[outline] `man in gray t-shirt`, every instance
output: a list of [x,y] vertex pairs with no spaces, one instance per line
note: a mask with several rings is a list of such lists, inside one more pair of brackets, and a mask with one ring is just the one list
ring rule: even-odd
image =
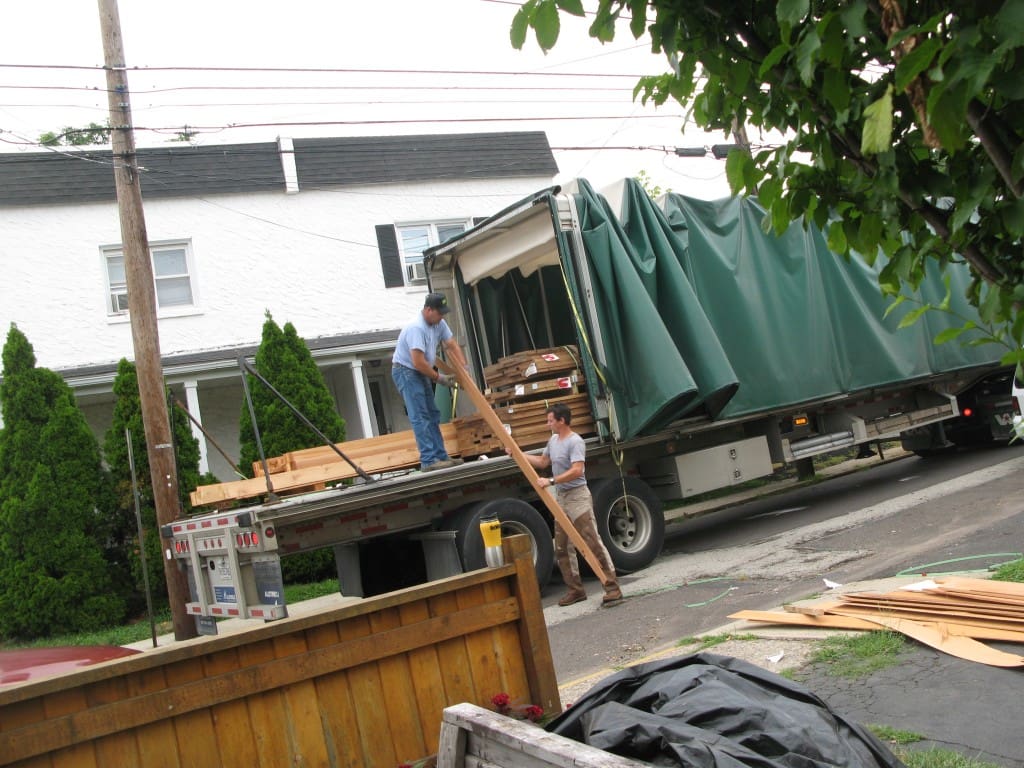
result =
[[[606,576],[602,604],[613,604],[623,599],[610,556],[599,535],[593,510],[593,502],[585,477],[585,444],[583,438],[571,429],[571,410],[563,403],[557,403],[547,409],[547,424],[553,433],[542,455],[524,454],[534,468],[542,471],[551,468],[552,476],[539,478],[541,488],[554,487],[559,503],[583,539],[594,554]],[[566,606],[585,600],[587,596],[580,576],[576,550],[562,526],[555,524],[555,547],[556,561],[569,591],[558,600],[559,605]]]

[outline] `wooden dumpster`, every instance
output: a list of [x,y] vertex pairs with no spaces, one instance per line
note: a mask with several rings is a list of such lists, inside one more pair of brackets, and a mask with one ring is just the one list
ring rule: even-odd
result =
[[234,633],[185,641],[60,676],[0,689],[0,766],[245,766],[393,766],[437,752],[443,708],[463,701],[488,706],[495,693],[506,692],[512,700],[539,704],[552,713],[561,709],[528,537],[518,535],[504,541],[506,565],[465,574],[312,614],[263,624]]

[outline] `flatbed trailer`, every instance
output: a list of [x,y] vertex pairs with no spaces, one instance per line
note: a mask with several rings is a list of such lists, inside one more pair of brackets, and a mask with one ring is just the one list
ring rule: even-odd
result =
[[[901,439],[919,447],[934,439],[934,426],[958,415],[956,395],[999,368],[993,354],[979,347],[931,348],[942,317],[899,330],[877,290],[877,267],[844,263],[825,249],[820,234],[794,232],[781,239],[750,229],[757,203],[743,201],[718,208],[676,197],[656,206],[632,181],[602,197],[585,185],[543,190],[424,254],[431,290],[445,291],[454,310],[446,317],[470,362],[468,372],[484,391],[499,362],[534,352],[546,359],[567,354],[584,384],[573,417],[592,426],[587,434],[587,473],[599,529],[618,572],[641,570],[659,554],[664,534],[663,503],[737,485],[828,452],[871,442]],[[551,521],[532,486],[509,456],[465,444],[448,451],[469,459],[461,466],[425,473],[394,468],[318,490],[197,515],[163,527],[169,553],[188,571],[192,597],[187,609],[201,619],[201,631],[214,632],[216,616],[277,619],[286,615],[279,565],[280,556],[333,546],[343,594],[364,594],[362,551],[367,542],[397,536],[421,546],[428,581],[485,566],[479,522],[497,516],[505,534],[528,534],[541,589],[552,575]],[[525,448],[538,449],[545,440],[521,425],[510,433]],[[541,378],[532,363],[519,370],[524,385]],[[454,406],[455,421],[473,416],[464,398]],[[750,230],[741,242],[717,234],[738,227]],[[494,409],[506,421],[519,407],[511,401]],[[953,274],[953,294],[966,275]],[[327,466],[322,477],[342,477]]]

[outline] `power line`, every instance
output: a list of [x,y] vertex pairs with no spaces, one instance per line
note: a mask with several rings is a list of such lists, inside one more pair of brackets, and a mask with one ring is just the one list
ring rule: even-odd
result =
[[67,70],[105,72],[112,69],[129,73],[162,72],[200,72],[277,73],[312,74],[370,74],[441,75],[502,76],[529,77],[626,77],[636,79],[644,76],[643,74],[614,72],[605,73],[585,72],[563,72],[512,70],[407,69],[389,68],[338,68],[300,67],[176,66],[128,66],[121,68],[111,68],[100,65],[26,64],[0,63],[0,69]]

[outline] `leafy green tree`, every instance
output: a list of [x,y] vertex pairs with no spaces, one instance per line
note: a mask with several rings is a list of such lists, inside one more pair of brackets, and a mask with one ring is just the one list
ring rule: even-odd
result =
[[[263,327],[261,344],[256,354],[254,368],[285,398],[334,443],[345,440],[345,422],[338,413],[325,381],[308,348],[291,323],[278,327],[268,310]],[[271,457],[321,444],[321,440],[288,407],[253,376],[248,375],[248,383],[265,456]],[[286,581],[304,581],[334,575],[333,554],[330,549],[283,559],[283,572]],[[259,457],[247,403],[243,403],[240,419],[240,470],[252,476],[252,465]]]
[[[113,385],[115,404],[112,423],[104,438],[103,452],[112,477],[116,501],[110,537],[112,544],[108,556],[126,591],[131,612],[137,613],[145,607],[145,580],[142,572],[131,470],[125,431],[130,432],[144,543],[149,584],[155,602],[165,604],[167,593],[145,437],[136,366],[125,359],[121,359]],[[189,495],[200,482],[198,442],[191,432],[187,415],[176,408],[169,408],[182,511],[186,513],[191,509]]]
[[671,192],[671,188],[662,189],[659,185],[655,184],[646,171],[640,170],[634,178],[635,178],[650,198],[655,199],[664,193],[667,194]]
[[[727,0],[599,0],[589,35],[604,43],[613,39],[621,22],[635,39],[648,34],[654,52],[664,52],[670,69],[665,74],[641,78],[634,94],[658,105],[671,99],[688,106],[699,127],[731,133],[735,126],[752,126],[780,139],[777,144],[730,152],[725,165],[732,190],[758,195],[768,212],[765,225],[781,232],[793,220],[811,221],[827,231],[831,249],[845,256],[855,250],[871,261],[881,252],[888,258],[881,276],[882,289],[895,297],[905,286],[916,287],[925,272],[962,258],[976,276],[968,295],[983,320],[1011,348],[1004,361],[1021,360],[1024,337],[1024,143],[1024,4],[1014,0],[753,0],[741,4]],[[581,0],[526,0],[512,22],[511,41],[521,48],[531,27],[544,51],[554,46],[560,31],[559,12],[583,16]]]
[[46,132],[39,136],[39,144],[49,147],[64,145],[71,146],[103,145],[110,143],[111,128],[107,125],[101,125],[91,121],[88,126],[81,128],[66,126],[60,133]]
[[101,540],[105,539],[111,504],[110,482],[102,466],[98,444],[66,383],[53,371],[36,367],[34,352],[25,335],[12,324],[3,349],[3,380],[0,389],[4,427],[0,434],[0,635],[7,637],[41,637],[56,632],[91,630],[118,623],[124,616],[125,604],[111,586]]

